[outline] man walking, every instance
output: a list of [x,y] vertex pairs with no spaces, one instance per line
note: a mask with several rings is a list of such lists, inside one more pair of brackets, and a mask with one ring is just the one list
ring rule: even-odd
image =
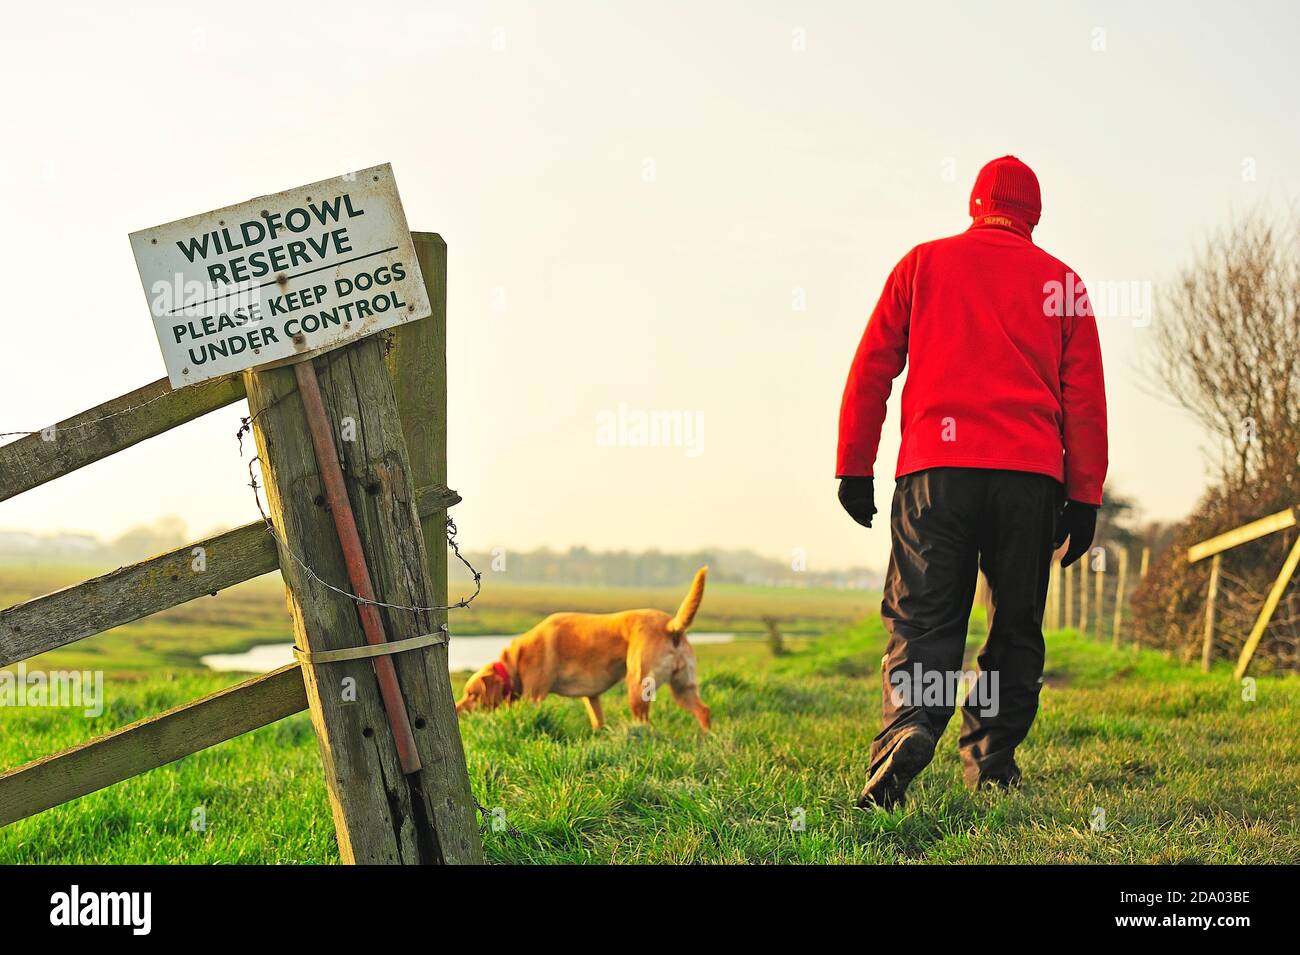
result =
[[890,809],[902,801],[907,785],[932,760],[935,744],[952,714],[978,571],[985,572],[992,598],[987,641],[977,657],[984,692],[964,703],[959,743],[968,787],[1018,785],[1021,776],[1013,755],[1035,719],[1044,660],[1042,621],[1052,551],[1067,539],[1066,567],[1090,548],[1108,462],[1103,372],[1095,321],[1082,283],[1067,266],[1036,246],[1031,237],[1042,211],[1038,179],[1027,165],[1008,155],[987,164],[978,174],[970,200],[971,227],[961,234],[920,245],[907,254],[891,273],[856,351],[841,405],[837,469],[840,502],[855,521],[869,528],[875,511],[873,469],[892,380],[908,365],[902,397],[902,436],[891,515],[891,550],[881,614],[890,637],[882,663],[884,725],[873,742],[867,783],[858,804]]

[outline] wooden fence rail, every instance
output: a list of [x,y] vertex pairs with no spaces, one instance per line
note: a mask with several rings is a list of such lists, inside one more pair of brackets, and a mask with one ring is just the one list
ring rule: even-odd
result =
[[[46,595],[0,610],[0,668],[144,617],[279,569],[275,542],[264,523],[259,521]],[[438,514],[461,499],[458,494],[438,484],[417,491],[417,510],[422,516]],[[195,571],[196,549],[203,550],[203,570]]]
[[29,435],[0,448],[0,502],[34,488],[244,398],[244,384],[238,376],[215,380],[173,391],[166,377],[53,425],[50,432]]
[[308,708],[300,665],[293,664],[123,727],[116,731],[0,774],[0,827],[119,782],[279,720]]
[[[166,553],[0,611],[0,666],[6,666],[222,589],[279,568],[274,543],[264,524],[252,524]],[[194,571],[195,549],[202,549],[204,570]]]
[[1296,526],[1298,507],[1292,507],[1241,526],[1193,546],[1188,550],[1187,559],[1192,563],[1280,530]]

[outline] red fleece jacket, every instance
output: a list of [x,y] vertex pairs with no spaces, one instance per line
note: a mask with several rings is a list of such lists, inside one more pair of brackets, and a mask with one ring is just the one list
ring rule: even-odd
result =
[[1067,499],[1099,505],[1107,466],[1107,428],[1103,373],[1096,325],[1083,283],[1066,265],[1034,245],[1027,230],[1011,219],[989,216],[961,234],[917,246],[895,267],[871,316],[850,370],[841,408],[837,476],[871,476],[892,381],[908,365],[902,397],[902,438],[896,477],[938,466],[1003,469],[1046,474],[1064,483]]

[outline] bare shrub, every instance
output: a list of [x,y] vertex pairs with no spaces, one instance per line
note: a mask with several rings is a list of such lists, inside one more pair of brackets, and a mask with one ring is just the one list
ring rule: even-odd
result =
[[[1213,452],[1219,478],[1192,514],[1174,530],[1172,546],[1154,562],[1132,599],[1138,639],[1191,659],[1200,651],[1210,561],[1187,564],[1187,547],[1244,523],[1300,503],[1300,226],[1292,216],[1280,226],[1257,212],[1215,236],[1163,296],[1157,318],[1155,374],[1177,403],[1197,417],[1219,442]],[[1222,558],[1217,654],[1230,657],[1239,650],[1295,536],[1292,530],[1228,551]],[[1293,583],[1257,651],[1257,658],[1279,668],[1296,668],[1300,636],[1300,595]]]

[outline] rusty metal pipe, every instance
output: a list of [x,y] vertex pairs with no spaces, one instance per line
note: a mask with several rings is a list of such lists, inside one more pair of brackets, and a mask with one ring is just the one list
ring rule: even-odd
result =
[[[326,495],[336,528],[353,593],[364,600],[375,601],[376,596],[339,462],[332,429],[327,416],[313,361],[309,359],[293,365]],[[383,702],[394,737],[403,773],[408,775],[419,771],[422,767],[393,660],[390,656],[380,656],[373,661]],[[367,644],[376,645],[388,642],[378,608],[372,604],[359,603],[358,608]]]

